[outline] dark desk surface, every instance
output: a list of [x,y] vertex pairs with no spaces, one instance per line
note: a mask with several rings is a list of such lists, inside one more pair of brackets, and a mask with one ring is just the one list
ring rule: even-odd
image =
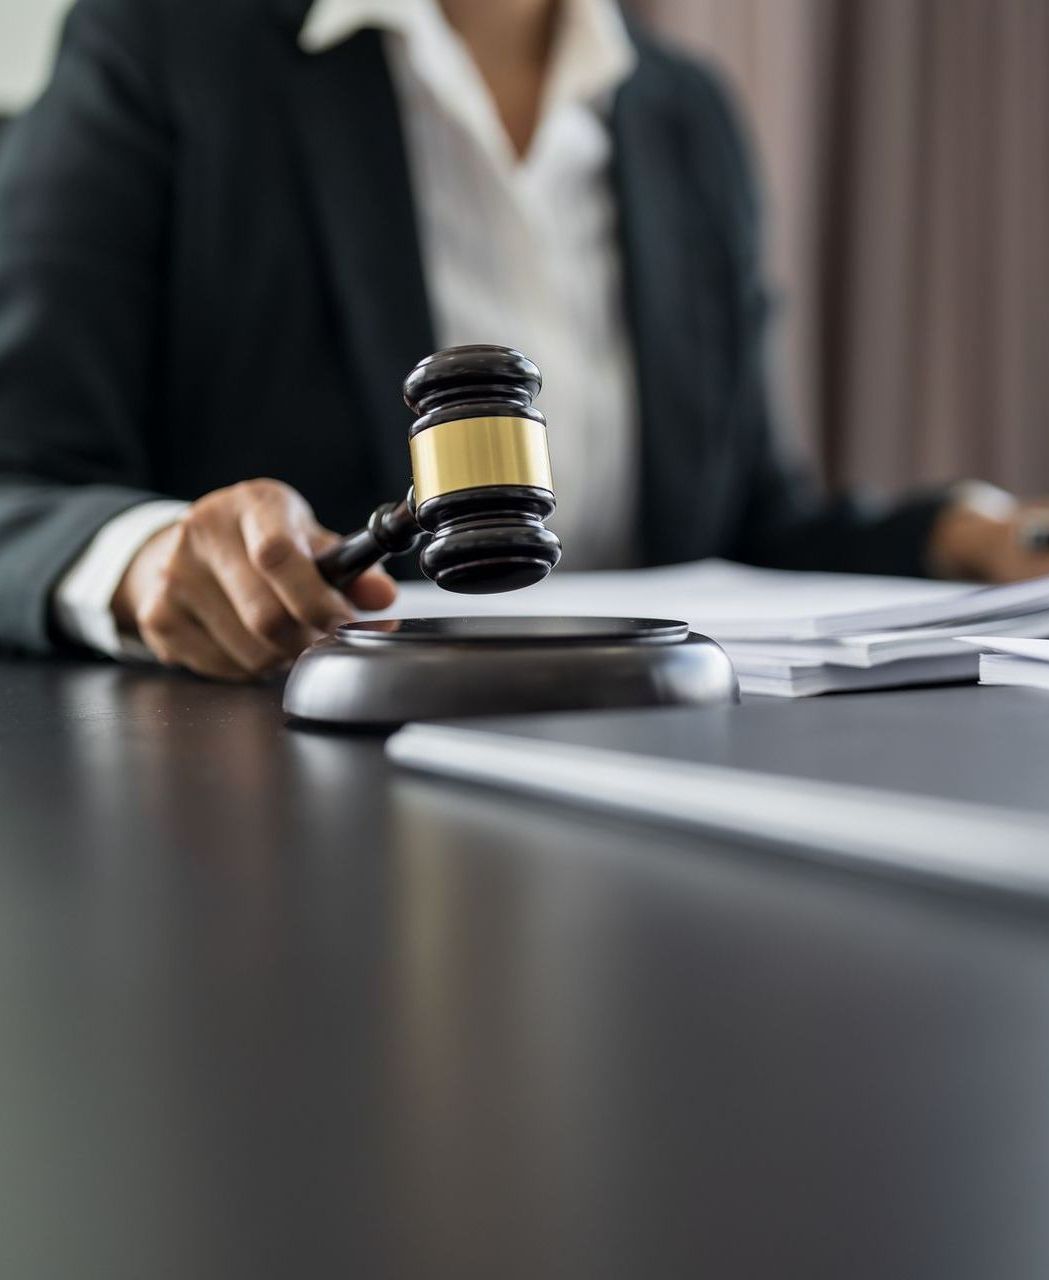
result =
[[[25,1280],[195,1280],[342,1275],[371,1278],[823,1280],[1043,1280],[1049,1273],[1049,919],[1022,908],[879,881],[522,799],[389,773],[376,740],[297,734],[282,726],[276,690],[212,688],[188,679],[91,665],[6,664],[0,678],[0,1275]],[[883,743],[920,721],[932,789],[967,789],[981,759],[997,761],[1003,801],[1029,802],[1046,775],[1049,704],[1008,690],[958,689],[746,706],[711,723],[711,757],[775,768],[792,751],[799,771],[911,773]]]

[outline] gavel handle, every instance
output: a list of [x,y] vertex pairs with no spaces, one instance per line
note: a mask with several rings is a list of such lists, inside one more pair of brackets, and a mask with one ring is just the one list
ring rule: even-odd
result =
[[373,512],[366,527],[348,536],[335,546],[317,558],[317,565],[323,577],[341,591],[366,570],[394,555],[402,554],[414,549],[425,534],[416,522],[407,498],[401,502],[383,504]]

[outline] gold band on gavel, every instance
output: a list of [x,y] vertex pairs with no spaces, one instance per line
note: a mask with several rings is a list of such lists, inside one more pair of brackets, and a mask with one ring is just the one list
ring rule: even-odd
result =
[[524,485],[553,491],[546,426],[528,418],[498,417],[469,418],[442,423],[424,430],[410,439],[410,450],[416,502],[419,507],[430,498],[465,489],[497,485]]

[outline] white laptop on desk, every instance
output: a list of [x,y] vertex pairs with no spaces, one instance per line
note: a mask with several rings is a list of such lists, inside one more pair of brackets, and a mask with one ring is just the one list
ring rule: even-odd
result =
[[[774,714],[773,732],[790,731],[790,709],[776,703],[768,708],[589,713],[407,725],[387,741],[387,756],[399,766],[513,791],[529,793],[652,822],[711,832],[817,859],[977,888],[1012,892],[1049,900],[1049,804],[1032,804],[1030,809],[958,798],[942,786],[938,794],[815,777],[731,766],[719,759],[718,742],[737,729],[739,716]],[[829,753],[847,725],[848,699],[839,699],[824,723]],[[912,721],[900,722],[894,732],[885,717],[884,751],[899,756],[912,732]],[[977,743],[989,754],[968,761],[975,776],[993,756],[990,745]],[[980,698],[985,690],[945,691]],[[810,733],[820,731],[810,716],[805,728]],[[751,725],[755,734],[763,733],[760,719]]]

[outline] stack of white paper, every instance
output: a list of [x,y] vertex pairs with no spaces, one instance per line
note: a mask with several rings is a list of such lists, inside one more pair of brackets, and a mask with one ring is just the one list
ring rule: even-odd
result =
[[540,585],[521,592],[478,597],[448,595],[429,584],[405,584],[393,616],[458,616],[472,614],[632,616],[680,619],[720,642],[732,658],[744,691],[792,697],[835,691],[976,679],[979,654],[957,644],[957,637],[978,630],[1019,637],[1049,636],[1049,579],[985,588],[936,581],[763,570],[716,560],[663,568],[578,574],[556,572]]
[[992,637],[978,636],[959,637],[967,643],[986,651],[979,655],[979,678],[981,684],[1049,689],[1049,639],[1019,639],[996,635]]

